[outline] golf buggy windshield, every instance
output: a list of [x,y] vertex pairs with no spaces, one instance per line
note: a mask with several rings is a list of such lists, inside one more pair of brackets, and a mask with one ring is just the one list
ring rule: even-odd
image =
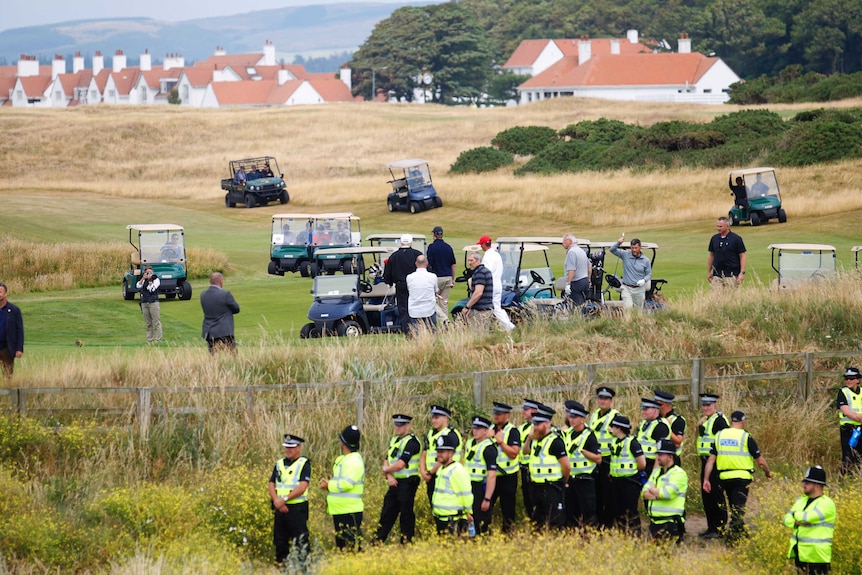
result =
[[184,235],[180,231],[172,230],[141,230],[139,235],[141,258],[142,263],[149,264],[166,262],[177,263],[185,263]]
[[351,244],[351,235],[350,218],[346,217],[318,217],[315,222],[315,226],[318,231],[319,240],[314,241],[315,245],[323,245],[346,246]]
[[307,238],[308,234],[306,230],[310,219],[306,216],[298,216],[294,218],[274,218],[272,221],[272,245],[303,245],[307,242],[301,237]]
[[525,288],[533,281],[530,272],[534,271],[545,280],[545,284],[549,285],[553,284],[553,274],[548,264],[546,247],[533,244],[505,243],[499,243],[498,248],[503,264],[503,271],[502,282],[504,290],[514,290],[516,285],[520,288]]
[[744,174],[743,177],[747,192],[747,197],[751,199],[769,196],[779,196],[779,190],[778,185],[774,170],[765,172],[751,173]]
[[313,294],[316,299],[333,298],[353,298],[358,297],[358,275],[319,275],[314,278]]
[[419,163],[412,165],[403,165],[403,162],[398,162],[389,166],[393,180],[399,180],[403,178],[406,182],[408,189],[411,190],[427,186],[431,184],[430,166],[426,163]]

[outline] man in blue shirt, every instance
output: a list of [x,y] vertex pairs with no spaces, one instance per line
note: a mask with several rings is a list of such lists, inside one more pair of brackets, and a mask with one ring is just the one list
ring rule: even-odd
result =
[[23,357],[24,333],[22,315],[20,309],[7,300],[7,286],[0,282],[0,372],[5,377],[11,377],[14,367],[14,360]]
[[443,227],[435,226],[432,232],[434,240],[428,247],[426,253],[429,266],[429,271],[437,276],[439,297],[437,301],[437,310],[438,319],[445,322],[448,317],[448,297],[450,289],[454,286],[454,279],[456,275],[456,259],[452,247],[443,240]]
[[481,255],[474,251],[468,255],[467,262],[472,271],[471,281],[472,289],[470,298],[462,311],[462,317],[472,324],[488,326],[493,315],[493,277],[490,271],[481,262]]
[[641,243],[639,239],[633,239],[630,243],[630,250],[624,250],[620,247],[625,237],[620,237],[614,246],[610,248],[611,253],[621,259],[623,264],[623,275],[621,289],[621,297],[624,307],[628,309],[633,308],[641,311],[644,306],[645,296],[651,281],[651,262],[641,251]]

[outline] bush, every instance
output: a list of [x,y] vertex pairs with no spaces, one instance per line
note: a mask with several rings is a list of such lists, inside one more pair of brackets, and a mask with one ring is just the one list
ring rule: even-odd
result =
[[707,129],[723,133],[728,140],[756,141],[761,138],[780,135],[787,130],[787,126],[778,114],[765,110],[744,110],[716,117],[707,125]]
[[533,126],[523,127],[518,126],[499,132],[491,142],[498,149],[517,155],[535,155],[548,146],[558,141],[559,137],[556,131],[549,127]]
[[858,124],[850,124],[834,121],[823,122],[805,122],[795,125],[778,144],[776,148],[769,156],[770,163],[777,165],[792,166],[802,166],[834,161],[859,156],[862,145],[862,131]]
[[601,144],[610,144],[624,139],[631,134],[642,130],[641,128],[626,124],[620,121],[602,118],[595,121],[583,121],[576,124],[571,124],[559,132],[560,137],[565,138],[584,140],[590,143]]
[[488,146],[471,149],[461,153],[454,164],[450,168],[450,173],[480,173],[493,171],[507,165],[511,165],[514,161],[514,157],[511,153]]

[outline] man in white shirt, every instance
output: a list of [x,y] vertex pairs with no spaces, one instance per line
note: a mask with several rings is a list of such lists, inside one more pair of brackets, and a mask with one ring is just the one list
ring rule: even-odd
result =
[[478,243],[484,252],[482,263],[492,274],[493,280],[493,297],[494,315],[501,323],[506,331],[509,332],[513,330],[515,326],[511,321],[506,311],[502,309],[501,303],[502,295],[502,286],[503,264],[501,256],[492,246],[492,241],[490,237],[486,235],[481,237]]
[[435,274],[428,272],[428,263],[426,255],[419,255],[415,261],[416,271],[407,275],[406,279],[408,294],[409,332],[414,333],[423,328],[432,329],[436,327],[436,318],[438,283],[438,279]]

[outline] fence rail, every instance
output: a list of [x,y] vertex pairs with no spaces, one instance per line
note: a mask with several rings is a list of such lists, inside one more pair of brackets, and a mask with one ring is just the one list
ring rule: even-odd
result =
[[[679,401],[689,400],[695,407],[702,391],[726,382],[769,382],[794,381],[793,394],[799,401],[804,401],[816,391],[816,381],[825,378],[834,384],[838,359],[862,358],[862,350],[813,352],[708,358],[649,360],[559,365],[381,379],[359,379],[351,381],[210,387],[172,387],[6,388],[0,389],[0,400],[9,399],[0,409],[20,414],[82,414],[125,416],[134,419],[142,434],[146,434],[154,415],[199,414],[230,410],[252,412],[267,405],[261,398],[274,394],[327,389],[349,394],[349,399],[336,399],[333,404],[354,404],[358,424],[362,424],[368,404],[375,400],[375,390],[413,384],[426,385],[460,382],[471,391],[475,405],[485,406],[491,390],[495,397],[575,392],[583,395],[599,384],[618,388],[669,387],[687,392],[677,394]],[[166,405],[154,401],[154,395],[186,396],[190,398],[197,394],[216,394],[231,398],[218,407],[174,404]],[[98,401],[125,394],[131,398],[122,405],[74,406],[73,400],[77,394]],[[565,380],[559,384],[520,386],[511,383],[527,378],[540,378],[549,376]],[[751,395],[778,393],[787,394],[787,385],[769,389],[743,391]],[[400,399],[419,401],[435,394],[413,394]],[[762,364],[783,364],[783,369],[759,370]],[[51,396],[60,396],[59,405],[42,406]],[[281,403],[285,408],[304,404]],[[650,372],[649,376],[637,375],[645,371]]]

